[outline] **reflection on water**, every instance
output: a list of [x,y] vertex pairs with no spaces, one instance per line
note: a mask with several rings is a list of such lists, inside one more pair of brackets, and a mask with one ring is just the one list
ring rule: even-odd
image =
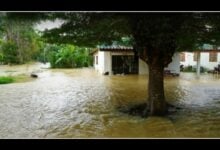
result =
[[[0,85],[0,138],[76,138],[87,137],[91,138],[116,137],[206,137],[220,137],[220,77],[211,75],[203,75],[198,79],[194,74],[188,73],[181,74],[180,77],[165,77],[165,93],[168,101],[183,108],[176,113],[164,118],[157,117],[141,118],[121,113],[115,108],[118,106],[127,105],[144,102],[147,96],[147,76],[136,75],[120,76],[102,76],[92,69],[61,69],[45,70],[38,72],[39,78],[31,82]],[[0,68],[3,72],[8,68]]]

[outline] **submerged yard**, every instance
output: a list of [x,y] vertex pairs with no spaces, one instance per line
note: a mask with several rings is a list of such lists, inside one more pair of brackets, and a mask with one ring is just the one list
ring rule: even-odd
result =
[[100,138],[125,137],[129,138],[174,137],[220,137],[220,76],[209,74],[203,74],[199,79],[192,73],[181,73],[179,77],[165,77],[165,92],[167,101],[182,108],[176,113],[170,115],[164,118],[158,117],[153,117],[143,118],[129,115],[122,113],[117,110],[118,106],[127,106],[144,102],[147,96],[147,76],[141,75],[129,75],[103,76],[91,68],[77,69],[41,69],[43,68],[40,64],[28,66],[12,67],[0,66],[0,75],[9,75],[28,74],[34,71],[40,76],[36,79],[25,82],[15,83],[0,85],[0,138],[95,138]]

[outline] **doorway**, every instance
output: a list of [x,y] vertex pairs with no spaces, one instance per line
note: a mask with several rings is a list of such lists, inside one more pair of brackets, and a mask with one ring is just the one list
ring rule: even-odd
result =
[[133,57],[135,56],[121,55],[114,55],[116,56],[112,56],[112,70],[113,74],[138,74],[138,58]]

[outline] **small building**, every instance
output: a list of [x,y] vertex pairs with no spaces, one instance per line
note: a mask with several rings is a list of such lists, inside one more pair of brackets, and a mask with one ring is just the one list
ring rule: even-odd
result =
[[203,49],[192,52],[181,52],[180,55],[180,61],[181,65],[184,65],[184,67],[188,66],[192,66],[196,68],[198,59],[198,55],[200,55],[199,62],[201,67],[207,68],[208,70],[212,70],[220,64],[220,49],[215,49],[210,45],[208,45],[206,44]]
[[[140,74],[145,75],[143,74],[148,74],[148,66],[144,61],[137,57],[135,57],[134,52],[132,47],[118,46],[116,47],[110,46],[106,47],[100,47],[96,49],[92,52],[94,59],[94,66],[95,70],[96,70],[102,74]],[[173,74],[179,75],[180,71],[180,62],[179,53],[175,53],[172,59],[172,61],[165,70],[166,70]]]

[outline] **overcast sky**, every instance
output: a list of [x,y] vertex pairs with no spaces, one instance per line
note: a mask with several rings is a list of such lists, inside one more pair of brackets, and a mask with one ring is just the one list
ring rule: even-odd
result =
[[56,19],[58,20],[53,21],[55,22],[51,21],[43,21],[40,23],[36,25],[35,26],[34,28],[40,31],[44,31],[46,29],[50,29],[55,28],[60,26],[63,22],[64,21],[60,20]]

